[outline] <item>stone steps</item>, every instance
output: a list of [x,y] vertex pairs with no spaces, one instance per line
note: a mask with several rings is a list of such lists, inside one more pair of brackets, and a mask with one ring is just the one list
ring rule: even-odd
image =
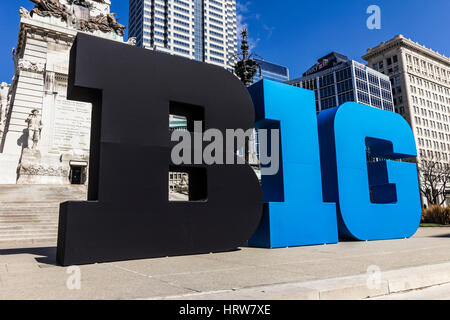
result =
[[80,200],[86,200],[87,194],[87,190],[86,186],[66,185],[0,185],[0,204],[17,203],[27,204],[34,203],[58,203],[73,200],[73,201]]
[[19,202],[3,202],[1,203],[0,204],[0,210],[7,209],[22,209],[26,210],[33,209],[54,209],[59,208],[59,202],[31,202],[27,203]]
[[18,238],[25,236],[48,235],[57,235],[57,227],[55,227],[51,229],[45,229],[25,230],[4,230],[0,231],[0,239],[3,237],[20,237]]
[[43,243],[47,244],[49,243],[56,244],[57,238],[57,236],[50,236],[52,237],[38,236],[27,237],[15,238],[8,238],[0,239],[0,245],[8,246],[15,245],[31,245]]
[[23,225],[4,225],[0,226],[0,235],[4,232],[11,231],[25,231],[23,230],[29,231],[50,230],[54,230],[58,228],[58,225],[55,223],[39,223],[41,224]]
[[12,211],[0,212],[0,218],[10,216],[24,217],[27,216],[55,216],[59,215],[59,210],[55,211],[45,211],[41,212],[37,211],[30,211],[26,212],[22,211]]
[[61,202],[70,201],[82,201],[87,199],[87,189],[85,186],[31,185],[0,185],[0,244],[4,245],[23,244],[49,243],[56,243],[58,230],[59,207]]

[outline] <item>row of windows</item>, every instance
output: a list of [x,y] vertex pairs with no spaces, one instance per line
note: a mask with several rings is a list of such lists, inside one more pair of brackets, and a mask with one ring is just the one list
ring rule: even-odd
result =
[[350,79],[345,81],[337,83],[337,87],[338,93],[340,93],[348,91],[353,89],[352,79]]
[[187,20],[189,21],[190,19],[189,17],[179,13],[175,12],[172,14],[176,17]]
[[189,27],[190,25],[189,23],[176,19],[174,19],[174,22],[184,26]]
[[[188,40],[189,42],[190,38],[189,36],[188,36],[176,33],[172,34],[174,35],[174,37],[186,40]],[[156,35],[156,32],[155,33]]]
[[390,91],[382,90],[381,89],[381,94],[384,99],[388,100],[392,100],[392,96]]
[[174,0],[174,3],[185,6],[185,7],[189,7],[189,4],[179,0]]
[[222,13],[223,11],[223,10],[214,6],[210,5],[209,4],[209,8]]
[[333,74],[330,74],[323,76],[319,78],[319,85],[320,87],[324,87],[329,85],[334,84],[334,78]]
[[450,104],[450,97],[448,98],[444,97],[446,96],[436,94],[431,92],[430,91],[419,88],[415,88],[417,87],[411,85],[410,88],[412,94],[416,94],[420,96],[425,97],[429,99],[433,99],[434,101],[438,101],[438,102]]
[[213,57],[210,57],[210,60],[215,62],[223,64],[225,63],[224,60]]
[[357,67],[355,69],[355,74],[357,78],[364,80],[366,80],[366,71],[361,69]]
[[209,2],[216,5],[220,7],[222,7],[222,3],[218,1],[213,0],[209,0]]
[[409,75],[409,79],[412,84],[416,84],[425,88],[425,89],[429,89],[438,93],[441,93],[450,96],[450,89],[434,83],[430,81],[416,77],[412,75]]
[[321,100],[321,109],[323,110],[331,108],[336,107],[336,100],[334,96],[333,97],[327,98]]
[[190,47],[191,46],[187,43],[181,41],[175,40],[173,40],[173,43],[178,45],[186,47]]
[[419,58],[420,57],[413,56],[409,54],[406,54],[406,58],[409,69],[413,69],[413,65],[415,71],[422,74],[422,75],[429,76],[433,79],[443,80],[446,82],[450,81],[450,71],[426,61]]
[[431,141],[433,140],[418,137],[417,140],[419,146],[427,147],[429,148],[433,147],[438,150],[449,151],[450,151],[450,144],[444,142],[436,141]]
[[222,50],[223,52],[224,48],[224,47],[218,45],[212,44],[210,44],[210,47],[220,50]]
[[212,30],[209,31],[210,34],[218,37],[223,38],[223,34],[221,33],[216,32]]
[[380,97],[380,90],[379,88],[372,85],[369,85],[369,88],[371,95],[376,95],[374,96]]
[[368,87],[367,82],[359,80],[358,78],[356,81],[356,85],[358,89],[363,91],[368,92]]
[[221,43],[222,45],[223,41],[223,40],[215,38],[210,36],[209,39],[214,42],[219,43]]
[[[376,71],[380,70],[380,71],[384,69],[384,60],[381,61],[377,63],[372,65],[373,69],[378,70]],[[389,66],[393,64],[391,63],[396,63],[398,62],[398,58],[397,55],[392,56],[394,57],[390,57],[386,59],[387,65]]]
[[379,84],[379,78],[376,76],[370,73],[368,73],[368,79],[370,83],[377,85]]
[[218,18],[223,19],[223,16],[214,12],[211,12],[210,10],[209,14],[213,16]]
[[182,53],[189,55],[191,53],[187,50],[176,47],[172,48],[174,49],[174,51]]
[[440,159],[446,161],[448,161],[449,158],[447,154],[446,153],[442,153],[437,151],[433,152],[434,151],[420,149],[419,152],[420,156],[424,158],[435,159]]
[[216,23],[216,24],[223,25],[222,21],[220,21],[216,19],[209,17],[209,21]]
[[382,100],[379,98],[378,98],[371,96],[371,105],[375,107],[382,108]]
[[212,50],[210,50],[210,53],[215,55],[218,56],[222,57],[225,55],[221,52],[219,52]]
[[384,90],[389,90],[390,92],[391,88],[391,85],[389,81],[382,79],[380,79],[380,84],[381,88],[386,89]]
[[435,129],[448,131],[449,129],[449,125],[438,122],[431,120],[421,118],[417,116],[413,117],[415,118],[416,125],[427,127],[430,128]]
[[431,138],[435,139],[439,139],[442,141],[450,141],[450,134],[440,132],[436,132],[436,131],[424,128],[418,127],[417,125],[416,130],[416,136],[419,137]]
[[[413,107],[414,113],[420,115],[431,118],[432,119],[436,119],[442,121],[448,122],[450,118],[446,115],[435,111],[424,109],[426,108],[421,108],[417,106],[414,105]],[[446,107],[443,105],[442,105],[444,113],[446,111]],[[438,109],[436,110],[439,110],[439,106],[438,104]]]
[[175,25],[173,26],[174,30],[182,32],[189,34],[190,34],[190,31],[187,29],[182,28],[178,26]]
[[320,97],[323,98],[336,95],[335,94],[335,89],[334,85],[326,87],[320,89]]
[[368,105],[370,105],[370,99],[368,94],[358,90],[357,93],[358,97],[358,101]]
[[392,111],[394,110],[394,106],[393,106],[391,101],[383,100],[383,106],[385,110]]
[[336,81],[339,82],[347,79],[352,78],[351,69],[349,68],[347,68],[336,72]]
[[190,10],[177,6],[174,6],[174,9],[178,10],[185,13],[190,14]]
[[355,100],[354,97],[353,91],[351,91],[346,93],[338,95],[339,105],[341,105],[346,102],[353,101]]

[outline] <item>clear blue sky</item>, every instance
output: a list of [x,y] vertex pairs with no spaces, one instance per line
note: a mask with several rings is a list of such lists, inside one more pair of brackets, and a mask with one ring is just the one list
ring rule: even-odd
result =
[[[291,77],[299,76],[320,57],[332,51],[337,51],[359,61],[367,49],[392,38],[397,34],[401,34],[450,57],[450,0],[324,0],[320,1],[290,0],[275,1],[271,0],[238,0],[238,16],[241,25],[247,25],[249,29],[254,51],[267,60],[288,66],[291,71]],[[11,57],[11,48],[16,47],[19,17],[18,11],[21,5],[30,10],[34,5],[28,0],[1,0],[0,5],[0,80],[9,82],[13,74],[13,65]],[[374,4],[381,8],[381,30],[369,30],[366,26],[366,21],[369,16],[366,12],[367,7]],[[128,25],[128,0],[112,0],[112,11],[116,12],[122,24]]]

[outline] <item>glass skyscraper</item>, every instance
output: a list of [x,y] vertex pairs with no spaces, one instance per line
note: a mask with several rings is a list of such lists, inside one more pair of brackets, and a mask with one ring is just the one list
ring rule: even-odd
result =
[[237,53],[237,33],[236,10],[236,0],[130,0],[129,33],[129,37],[136,37],[138,46],[217,65],[232,71],[231,65],[236,61],[234,57]]
[[261,67],[261,75],[257,74],[254,79],[255,83],[261,80],[261,76],[264,79],[276,81],[281,82],[285,82],[289,80],[289,70],[287,67],[272,63],[264,60],[256,59],[255,60]]
[[338,106],[348,101],[352,101],[389,111],[394,111],[393,96],[389,77],[364,65],[353,60],[349,60],[346,56],[334,52],[318,60],[316,64],[303,74],[303,77],[286,82],[287,83],[299,87],[316,91],[315,92],[317,112]]

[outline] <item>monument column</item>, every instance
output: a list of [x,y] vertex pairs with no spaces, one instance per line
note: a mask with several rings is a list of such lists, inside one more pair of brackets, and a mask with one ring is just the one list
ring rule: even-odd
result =
[[[85,170],[89,163],[91,104],[66,100],[69,59],[70,50],[77,32],[83,32],[123,43],[123,31],[125,27],[119,24],[113,14],[110,13],[110,0],[32,0],[36,5],[30,12],[23,8],[20,9],[20,27],[17,48],[14,52],[15,76],[10,90],[11,102],[8,114],[4,117],[3,98],[0,116],[5,118],[5,129],[0,145],[0,184],[69,184],[71,166],[78,172]],[[29,138],[29,122],[26,121],[35,109],[41,118],[42,126],[38,135],[32,130],[33,137]]]

